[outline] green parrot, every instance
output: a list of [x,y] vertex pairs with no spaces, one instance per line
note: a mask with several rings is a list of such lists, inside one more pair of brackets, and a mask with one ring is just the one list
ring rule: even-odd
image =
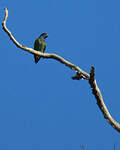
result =
[[[44,52],[46,48],[46,41],[45,40],[48,36],[48,34],[47,33],[43,33],[35,40],[34,45],[34,50],[36,50],[44,53]],[[35,63],[37,64],[39,60],[41,57],[37,55],[34,54]]]

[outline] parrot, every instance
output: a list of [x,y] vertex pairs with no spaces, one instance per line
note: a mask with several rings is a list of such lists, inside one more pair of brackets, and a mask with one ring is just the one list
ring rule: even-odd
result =
[[[39,51],[44,53],[44,52],[46,48],[46,41],[45,40],[48,36],[48,34],[47,33],[43,33],[35,40],[34,45],[34,50]],[[35,55],[34,53],[34,59],[36,64],[37,64],[41,57],[39,55]]]

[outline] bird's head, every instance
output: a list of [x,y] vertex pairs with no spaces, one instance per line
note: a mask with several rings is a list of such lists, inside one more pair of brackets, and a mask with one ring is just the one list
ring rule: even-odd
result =
[[46,39],[48,36],[48,34],[46,33],[42,33],[40,36],[40,38]]

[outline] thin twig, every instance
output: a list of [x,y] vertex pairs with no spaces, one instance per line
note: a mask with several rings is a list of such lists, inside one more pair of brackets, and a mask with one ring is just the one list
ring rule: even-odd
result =
[[79,147],[83,150],[87,150],[86,149],[84,145],[82,145]]
[[6,26],[6,22],[8,17],[8,11],[6,7],[5,10],[5,16],[4,20],[2,24],[4,30],[8,35],[15,45],[20,48],[23,49],[23,50],[33,54],[36,54],[44,58],[50,59],[54,59],[69,67],[71,69],[75,71],[76,71],[76,75],[71,78],[75,80],[85,79],[89,80],[89,83],[91,86],[93,94],[95,97],[97,101],[97,103],[105,118],[106,120],[107,118],[108,123],[119,132],[120,132],[120,124],[113,119],[110,114],[105,104],[104,103],[101,92],[100,91],[98,87],[95,79],[94,78],[94,67],[91,67],[91,71],[89,76],[89,74],[85,72],[77,66],[76,66],[70,62],[59,56],[55,54],[43,53],[42,53],[31,48],[26,47],[23,45],[22,45],[18,42],[16,40],[11,33],[7,28]]
[[114,150],[116,150],[116,144],[114,144]]

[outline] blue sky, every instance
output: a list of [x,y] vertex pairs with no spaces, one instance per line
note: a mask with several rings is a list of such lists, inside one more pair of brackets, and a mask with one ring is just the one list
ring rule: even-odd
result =
[[[7,34],[2,30],[2,26],[0,26],[0,42],[1,40],[0,49],[1,49],[0,62],[1,69],[0,88],[0,150],[46,150],[50,149],[55,150],[80,150],[80,145],[85,145],[86,150],[107,150],[105,149],[113,150],[113,145],[116,144],[116,148],[120,150],[120,134],[112,128],[105,120],[97,105],[94,97],[91,93],[91,90],[88,81],[74,81],[70,79],[75,73],[71,70],[58,62],[54,60],[41,59],[37,65],[34,62],[33,55],[23,51],[15,46],[9,38]],[[7,22],[7,26],[18,41],[25,46],[33,48],[34,40],[43,32],[47,32],[49,36],[47,40],[47,47],[46,52],[55,53],[61,56],[75,64],[85,71],[89,73],[91,65],[95,66],[96,79],[103,96],[105,103],[114,119],[120,122],[120,105],[119,94],[120,88],[119,83],[120,69],[119,71],[120,61],[120,8],[119,10],[120,1],[104,0],[99,1],[95,0],[71,0],[67,1],[47,0],[26,1],[6,0],[0,0],[0,22],[2,22],[4,15],[3,7],[8,7],[9,15]]]

